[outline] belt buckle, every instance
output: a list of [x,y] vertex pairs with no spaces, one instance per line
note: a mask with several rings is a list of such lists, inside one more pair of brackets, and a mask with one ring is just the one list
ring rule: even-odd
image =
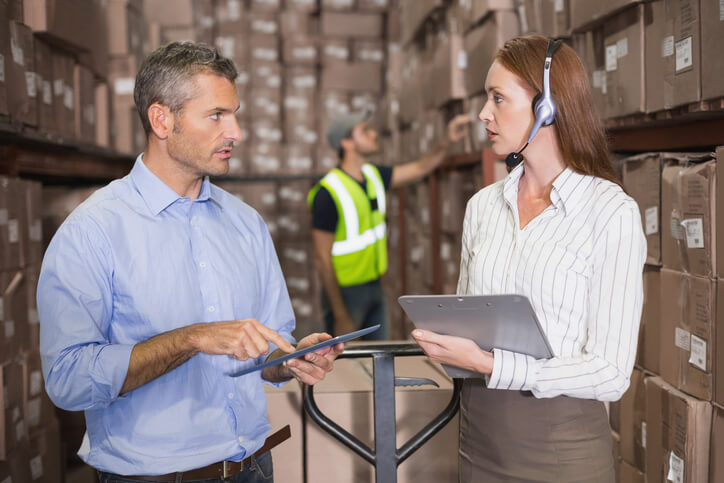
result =
[[223,477],[226,478],[232,475],[229,473],[228,461],[224,460],[222,464],[223,466]]

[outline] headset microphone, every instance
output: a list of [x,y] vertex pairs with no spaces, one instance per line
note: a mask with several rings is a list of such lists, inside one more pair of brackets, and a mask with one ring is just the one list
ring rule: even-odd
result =
[[520,155],[533,139],[541,127],[550,125],[555,121],[556,107],[551,94],[550,87],[550,73],[552,57],[555,52],[560,46],[563,41],[557,40],[549,39],[544,66],[543,89],[542,93],[537,94],[533,100],[533,111],[535,116],[535,120],[528,137],[525,145],[517,152],[510,153],[505,160],[507,167],[511,169],[518,165],[521,160]]

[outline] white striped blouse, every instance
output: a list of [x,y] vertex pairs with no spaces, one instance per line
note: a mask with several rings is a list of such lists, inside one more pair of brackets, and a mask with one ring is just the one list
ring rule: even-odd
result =
[[520,230],[517,203],[518,183],[524,169],[522,163],[503,180],[481,190],[467,204],[463,233],[460,275],[457,294],[519,294],[528,296],[553,349],[554,358],[540,361],[523,354],[494,349],[494,368],[487,380],[489,389],[530,390],[538,398],[554,397],[559,395],[600,400],[618,400],[627,389],[635,358],[643,297],[642,269],[646,256],[646,244],[637,203],[615,184],[603,179],[579,174],[567,168],[554,180],[551,195],[552,204]]

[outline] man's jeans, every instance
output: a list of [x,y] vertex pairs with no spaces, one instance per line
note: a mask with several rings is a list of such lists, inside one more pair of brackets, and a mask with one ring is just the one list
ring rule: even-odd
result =
[[[356,326],[357,331],[381,323],[381,328],[374,332],[363,337],[362,340],[387,340],[389,336],[389,325],[385,300],[380,279],[360,285],[345,287],[340,287],[342,298],[349,314]],[[321,298],[323,315],[325,323],[325,330],[335,337],[343,334],[334,334],[334,317],[324,291],[322,291]]]
[[[266,452],[257,459],[252,456],[251,464],[245,467],[243,471],[233,476],[226,478],[218,478],[203,480],[184,480],[182,472],[178,474],[178,482],[194,481],[198,483],[218,483],[222,482],[227,483],[273,483],[273,466],[271,452]],[[138,483],[139,480],[128,479],[121,476],[103,472],[99,472],[99,479],[100,483]]]

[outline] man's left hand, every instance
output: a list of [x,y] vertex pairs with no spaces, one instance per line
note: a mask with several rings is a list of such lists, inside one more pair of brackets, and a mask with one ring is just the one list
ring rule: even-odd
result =
[[[344,344],[340,343],[333,346],[327,347],[305,355],[304,357],[287,361],[283,365],[284,372],[288,372],[289,377],[294,377],[305,384],[312,385],[324,379],[325,375],[333,369],[333,363],[337,356],[343,352],[344,348]],[[332,338],[329,334],[323,333],[315,333],[307,336],[300,340],[297,349],[299,350]]]

